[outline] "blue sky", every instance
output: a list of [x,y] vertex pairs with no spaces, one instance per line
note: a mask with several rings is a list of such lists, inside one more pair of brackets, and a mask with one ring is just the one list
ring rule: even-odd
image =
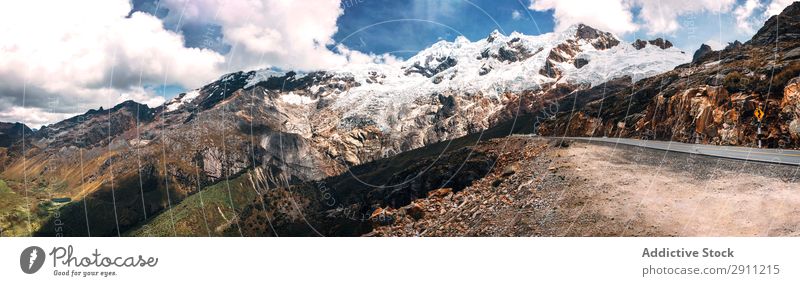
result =
[[455,0],[433,1],[393,1],[345,0],[343,3],[344,13],[338,20],[339,30],[333,38],[339,43],[343,43],[353,49],[377,54],[391,52],[398,56],[407,57],[413,52],[424,48],[441,39],[452,41],[457,35],[463,35],[472,41],[486,37],[490,32],[496,29],[507,34],[513,31],[534,35],[552,31],[554,23],[550,12],[529,11],[525,2],[514,0],[499,1],[495,0],[483,0],[465,1]]
[[[340,6],[344,12],[337,20],[338,31],[332,37],[336,43],[342,43],[351,49],[374,54],[389,53],[404,58],[442,39],[452,41],[457,35],[463,35],[473,41],[484,37],[496,29],[506,34],[516,31],[526,34],[535,35],[554,31],[556,24],[553,10],[536,11],[530,8],[531,0],[342,0]],[[644,29],[616,34],[627,41],[660,37],[670,40],[680,49],[693,53],[702,43],[710,42],[719,46],[735,40],[745,41],[750,38],[752,31],[742,31],[736,28],[737,19],[731,10],[719,13],[702,9],[681,13],[676,18],[681,28],[676,31],[649,33]],[[212,23],[187,23],[178,31],[184,35],[187,47],[199,47],[210,48],[224,54],[229,52],[231,45],[225,42],[220,27]],[[133,0],[134,10],[153,13],[158,0]],[[211,45],[201,37],[210,32],[218,37],[216,43]],[[155,13],[162,17],[176,12],[161,8]],[[631,8],[635,21],[640,15],[641,7]],[[175,24],[165,20],[165,27],[175,30]],[[742,6],[746,0],[736,0],[732,7]],[[760,25],[759,19],[753,19],[755,27]],[[604,16],[596,15],[602,21]]]
[[[496,29],[507,34],[516,31],[531,35],[552,32],[556,26],[553,10],[537,11],[529,9],[530,1],[516,0],[476,0],[470,1],[454,0],[432,1],[396,0],[345,0],[342,4],[345,13],[338,19],[338,31],[333,38],[351,48],[365,52],[380,53],[391,52],[402,57],[407,57],[415,51],[422,49],[441,39],[452,41],[459,33],[474,41],[484,37]],[[694,52],[701,44],[711,40],[723,44],[736,40],[745,41],[751,37],[750,33],[736,29],[736,19],[732,12],[717,13],[699,10],[680,15],[676,18],[681,26],[677,31],[662,33],[649,33],[643,29],[617,35],[628,41],[661,37],[666,38],[683,50]],[[638,17],[640,9],[632,9],[634,18]],[[745,0],[738,0],[734,6],[743,4]]]
[[554,25],[552,12],[540,12],[528,10],[525,2],[514,0],[486,0],[464,1],[456,0],[432,1],[389,1],[351,0],[357,3],[349,6],[346,0],[343,3],[344,13],[338,20],[339,31],[333,37],[338,43],[347,38],[343,43],[351,48],[367,52],[380,53],[400,51],[397,55],[408,57],[410,51],[418,51],[442,39],[452,41],[457,35],[463,35],[473,41],[486,37],[493,29],[508,34],[515,30],[526,34],[535,35],[553,31]]

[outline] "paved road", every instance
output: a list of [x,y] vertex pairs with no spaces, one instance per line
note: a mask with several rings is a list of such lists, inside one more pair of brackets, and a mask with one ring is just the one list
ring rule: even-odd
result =
[[[578,137],[565,137],[565,139],[593,142],[601,142],[621,144],[661,150],[695,154],[725,158],[760,162],[791,165],[800,166],[800,150],[772,149],[763,149],[743,147],[723,146],[684,143],[664,141],[643,140],[620,138],[600,138]],[[553,137],[556,139],[562,137]]]

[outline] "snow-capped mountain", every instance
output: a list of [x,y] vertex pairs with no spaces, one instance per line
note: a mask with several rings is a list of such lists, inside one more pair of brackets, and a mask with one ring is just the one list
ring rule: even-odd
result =
[[[626,43],[613,35],[584,25],[576,25],[562,32],[531,36],[514,33],[506,35],[497,32],[473,42],[461,37],[452,42],[440,41],[405,61],[351,65],[340,69],[302,73],[281,73],[271,70],[230,73],[209,84],[180,95],[161,106],[151,108],[130,102],[108,110],[94,111],[49,127],[29,137],[26,163],[10,158],[8,176],[24,174],[22,168],[40,170],[34,177],[70,178],[55,195],[89,200],[101,207],[116,207],[126,219],[119,227],[125,229],[158,212],[205,187],[237,176],[258,167],[270,186],[319,179],[345,173],[348,168],[417,148],[483,131],[513,118],[519,113],[543,109],[542,100],[597,86],[612,78],[629,77],[634,80],[665,71],[689,61],[690,57],[661,40],[648,42]],[[92,233],[111,233],[116,223],[106,216],[92,218]],[[146,203],[134,200],[110,201],[106,195],[113,190],[118,196],[142,196],[137,185],[151,189]],[[88,162],[81,177],[69,173],[77,163],[74,158]],[[85,233],[84,224],[74,226],[75,233]],[[64,214],[77,216],[73,221],[83,221],[81,213]]]
[[[504,35],[496,31],[474,43],[461,36],[451,42],[441,41],[406,60],[388,63],[355,64],[339,69],[298,74],[292,72],[281,74],[271,70],[232,73],[202,88],[181,95],[161,107],[165,122],[188,122],[194,119],[187,115],[199,109],[211,109],[223,102],[234,105],[234,114],[249,124],[264,124],[272,130],[288,133],[303,139],[316,155],[299,158],[303,165],[324,165],[335,166],[322,174],[307,174],[309,178],[339,173],[343,166],[359,164],[437,142],[481,131],[507,119],[517,112],[508,104],[529,101],[555,88],[585,89],[618,77],[629,76],[634,81],[663,72],[688,61],[692,58],[662,39],[626,43],[610,33],[599,31],[585,25],[575,25],[564,31],[533,36],[516,33]],[[267,107],[259,116],[249,115],[241,108],[254,104]],[[260,139],[262,148],[269,150],[270,138]]]
[[[600,31],[585,25],[575,25],[563,31],[533,36],[516,33],[505,35],[495,31],[485,38],[472,42],[461,36],[451,42],[441,41],[403,61],[351,65],[338,69],[300,74],[294,72],[282,73],[271,70],[230,73],[205,86],[180,95],[161,106],[143,111],[149,115],[139,123],[148,125],[135,132],[126,127],[115,132],[125,136],[113,140],[124,139],[128,145],[156,144],[173,134],[170,144],[187,144],[183,149],[191,149],[195,139],[183,137],[205,132],[222,135],[209,143],[248,135],[242,126],[255,127],[258,146],[267,153],[287,151],[274,149],[273,140],[293,139],[298,152],[307,156],[274,155],[281,164],[293,165],[300,169],[290,175],[303,179],[311,179],[340,173],[348,166],[356,165],[434,143],[482,131],[521,112],[534,109],[536,100],[556,89],[560,93],[589,88],[618,77],[629,77],[634,81],[663,72],[690,61],[691,57],[662,39],[627,43],[610,33]],[[241,137],[242,141],[225,143],[223,148],[209,147],[195,155],[185,155],[186,159],[203,158],[201,163],[211,181],[221,178],[224,170],[235,173],[251,165],[244,154],[224,154],[224,147],[251,143]],[[57,135],[41,136],[43,144],[60,140]],[[61,128],[58,134],[69,134],[68,130]]]
[[[396,115],[396,108],[413,106],[418,101],[436,94],[477,95],[489,101],[502,101],[502,94],[508,92],[541,91],[545,85],[560,84],[589,87],[623,76],[630,76],[634,81],[666,71],[691,60],[690,55],[670,46],[653,44],[658,41],[637,41],[638,46],[623,42],[610,33],[602,32],[585,25],[575,25],[564,31],[534,36],[528,36],[515,32],[507,36],[495,31],[486,38],[472,42],[461,36],[452,42],[440,41],[403,62],[374,64],[352,65],[342,69],[326,71],[330,78],[324,81],[316,82],[304,90],[287,92],[279,99],[291,104],[312,104],[329,95],[337,95],[331,107],[343,112],[345,118],[366,118],[375,123],[382,130],[393,130],[392,116]],[[252,87],[266,78],[275,77],[275,71],[260,71],[252,74],[245,88]]]

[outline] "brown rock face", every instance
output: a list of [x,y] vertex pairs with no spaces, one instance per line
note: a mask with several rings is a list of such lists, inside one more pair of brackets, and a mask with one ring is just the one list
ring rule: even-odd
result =
[[[800,3],[794,3],[777,16],[770,18],[754,37],[745,44],[735,43],[711,56],[708,46],[696,53],[692,63],[679,66],[672,71],[641,80],[634,84],[611,81],[601,86],[575,92],[559,99],[559,112],[549,120],[538,126],[539,133],[545,135],[600,136],[614,136],[710,144],[756,146],[761,138],[762,145],[768,148],[800,148],[800,77],[800,64],[795,51],[800,43],[800,35],[794,27],[800,26]],[[642,48],[650,43],[666,49],[672,43],[656,40],[650,42],[636,41],[633,47]],[[759,108],[763,110],[764,116],[760,123],[763,134],[757,135],[759,121],[753,113]],[[774,61],[776,53],[782,57],[779,62]]]
[[789,81],[787,85],[784,89],[783,97],[781,101],[781,110],[786,113],[794,115],[796,119],[800,114],[800,76]]
[[[696,88],[691,88],[669,97],[660,95],[655,98],[657,104],[651,105],[647,110],[648,115],[640,119],[640,122],[650,122],[649,127],[653,130],[664,131],[663,136],[668,136],[672,140],[696,143],[733,145],[752,144],[754,139],[753,133],[756,126],[753,121],[753,109],[761,103],[759,96],[747,95],[740,93],[730,95],[725,88],[718,86],[701,86]],[[741,114],[749,114],[743,119]]]
[[646,41],[639,39],[632,43],[632,46],[636,48],[638,50],[645,48],[648,44],[656,46],[662,49],[667,49],[673,46],[673,44],[669,41],[662,38],[658,38],[654,40]]
[[[757,133],[758,121],[753,114],[757,108],[762,108],[766,114],[762,121],[762,141],[766,146],[788,148],[797,147],[800,121],[800,79],[790,81],[785,88],[781,100],[750,91],[743,91],[731,93],[724,86],[700,85],[696,87],[673,89],[662,87],[661,92],[646,89],[634,94],[628,102],[617,100],[616,92],[612,90],[612,95],[603,95],[605,105],[601,111],[599,100],[593,100],[590,95],[585,102],[577,101],[575,110],[567,114],[560,114],[555,121],[546,123],[538,129],[544,134],[558,134],[565,133],[572,136],[616,136],[721,145],[733,145],[756,146],[758,139]],[[592,90],[576,95],[580,96],[584,93],[593,94]],[[622,104],[623,110],[616,104],[629,103],[629,105]]]
[[762,45],[773,44],[777,41],[782,42],[790,42],[800,39],[800,16],[800,2],[794,2],[794,3],[785,8],[781,14],[773,16],[767,20],[765,24],[748,43],[752,43]]
[[788,85],[784,89],[783,97],[780,105],[781,111],[790,121],[786,127],[793,141],[800,139],[800,76],[789,81]]
[[673,46],[673,44],[669,41],[662,38],[657,38],[657,39],[649,41],[650,45],[654,45],[662,49],[667,49]]
[[599,31],[587,25],[579,24],[577,28],[576,37],[580,39],[592,40],[592,45],[596,48],[601,50],[610,48],[615,46],[619,44],[619,40],[613,37],[611,33]]

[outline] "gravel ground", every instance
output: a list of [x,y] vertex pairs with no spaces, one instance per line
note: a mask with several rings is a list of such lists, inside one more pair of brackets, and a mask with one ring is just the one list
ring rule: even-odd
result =
[[613,144],[568,142],[564,144],[537,138],[509,137],[485,142],[479,148],[498,154],[497,164],[489,174],[461,192],[440,190],[403,208],[375,211],[375,224],[379,226],[368,236],[791,236],[800,234],[800,214],[800,196],[795,178],[799,174],[797,167],[748,162],[660,151]]

